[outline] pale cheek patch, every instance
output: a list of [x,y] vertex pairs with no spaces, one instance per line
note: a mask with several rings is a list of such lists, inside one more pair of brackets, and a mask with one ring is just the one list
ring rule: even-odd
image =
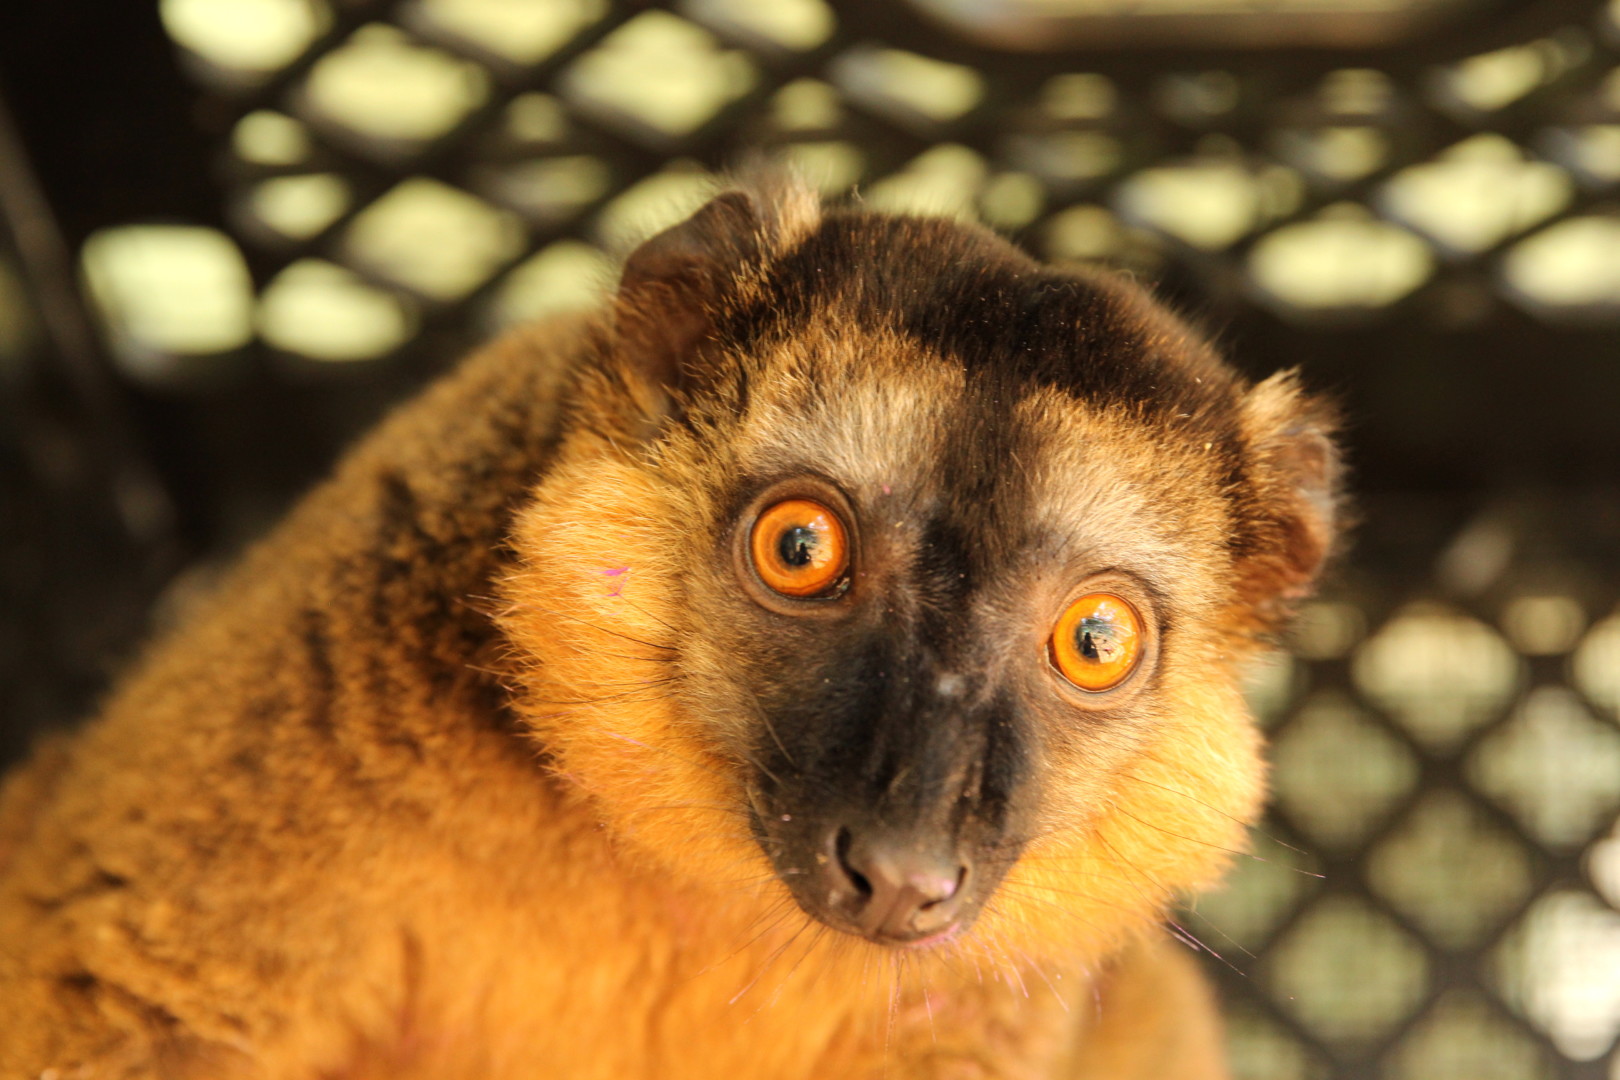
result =
[[696,510],[655,473],[625,461],[603,446],[558,465],[517,521],[512,539],[518,562],[499,584],[505,606],[498,619],[515,652],[507,661],[515,684],[514,705],[570,790],[595,798],[596,811],[638,855],[658,863],[679,851],[679,865],[663,868],[704,879],[757,870],[762,854],[711,807],[739,805],[742,778],[715,738],[707,711],[686,709],[677,690],[689,635],[681,601],[683,524]]
[[[1120,936],[1156,925],[1179,893],[1213,884],[1247,842],[1244,825],[1259,816],[1263,783],[1258,738],[1239,693],[1220,672],[1202,671],[1194,677],[1162,680],[1154,708],[1165,721],[1139,731],[1109,730],[1109,720],[1088,719],[1102,726],[1067,748],[1048,743],[1037,766],[1043,798],[1033,840],[1008,875],[996,905],[1000,915],[986,929],[1016,947],[1034,949],[1056,941],[1081,941],[1100,949],[1115,946]],[[1062,724],[1062,718],[1048,712],[1047,721]]]

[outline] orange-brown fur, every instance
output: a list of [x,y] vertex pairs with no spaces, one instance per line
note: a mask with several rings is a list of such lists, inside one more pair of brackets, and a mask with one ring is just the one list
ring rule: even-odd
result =
[[[156,646],[82,735],[43,749],[0,796],[0,1076],[482,1080],[529,1078],[1095,1077],[1203,1080],[1224,1075],[1213,1011],[1194,968],[1155,928],[1176,895],[1214,882],[1262,797],[1258,740],[1234,686],[1286,571],[1253,560],[1234,585],[1221,561],[1231,513],[1184,492],[1222,483],[1209,449],[1154,436],[1130,413],[1084,410],[1054,391],[1018,404],[1055,450],[1033,463],[1040,515],[1105,515],[1174,586],[1191,630],[1162,673],[1164,723],[1083,746],[1054,729],[1043,749],[1041,827],[970,934],[943,947],[896,953],[815,925],[794,909],[745,824],[727,677],[736,643],[703,606],[729,584],[684,538],[725,528],[722,508],[699,497],[701,474],[767,456],[801,362],[784,354],[729,443],[733,461],[716,460],[680,434],[645,442],[660,393],[614,359],[634,328],[605,314],[550,325],[497,343],[382,426],[231,577],[176,635]],[[851,354],[836,400],[866,411],[858,427],[894,433],[853,439],[847,410],[797,423],[860,492],[902,475],[947,415],[957,376],[902,338],[858,334],[829,315],[786,348]],[[1262,452],[1299,392],[1280,379],[1253,393],[1248,439]],[[798,195],[769,242],[789,246],[814,223]],[[874,540],[901,566],[915,540],[900,527]],[[677,643],[684,679],[667,677]],[[1066,457],[1080,443],[1108,452]]]

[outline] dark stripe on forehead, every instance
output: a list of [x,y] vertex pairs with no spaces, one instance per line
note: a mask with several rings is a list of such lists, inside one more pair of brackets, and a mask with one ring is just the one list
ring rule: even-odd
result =
[[941,220],[832,213],[814,235],[774,265],[752,302],[733,312],[722,331],[735,344],[792,331],[818,315],[860,328],[900,330],[930,351],[962,364],[970,374],[983,371],[1017,383],[1050,386],[1097,405],[1125,405],[1143,412],[1226,416],[1235,389],[1231,374],[1175,320],[1161,312],[1138,291],[1115,280],[1049,270],[986,230]]
[[961,566],[955,569],[966,588],[977,587],[986,568],[1002,566],[1009,551],[1021,543],[1028,512],[1030,465],[1041,449],[1033,435],[1018,422],[1015,406],[1021,389],[1009,379],[990,369],[970,370],[959,399],[946,413],[948,418],[938,460],[940,490],[943,496],[933,531],[944,537],[954,537],[961,552]]

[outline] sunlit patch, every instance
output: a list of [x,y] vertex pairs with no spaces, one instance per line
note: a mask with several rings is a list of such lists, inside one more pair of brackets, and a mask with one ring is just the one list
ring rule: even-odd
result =
[[615,29],[598,46],[575,61],[563,75],[559,83],[572,104],[601,123],[639,141],[661,145],[697,130],[728,104],[750,91],[759,79],[758,69],[745,52],[726,48],[707,30],[667,12],[648,10]]
[[417,44],[392,26],[373,24],[359,28],[344,45],[326,54],[312,67],[302,89],[311,117],[380,146],[410,148],[445,135],[488,98],[491,82],[485,69],[442,50]]
[[365,283],[353,272],[319,259],[302,259],[290,265],[268,284],[258,311],[258,329],[266,342],[276,348],[321,361],[356,361],[377,358],[400,346],[415,333],[415,311],[401,298]]
[[81,267],[90,292],[108,334],[126,364],[146,375],[162,375],[168,370],[168,358],[178,355],[201,356],[226,352],[244,346],[252,338],[252,282],[240,251],[228,236],[211,228],[175,225],[138,225],[106,229],[93,234],[84,245]]
[[1620,915],[1587,893],[1563,890],[1539,899],[1498,951],[1498,981],[1508,1000],[1566,1055],[1577,1060],[1591,1060],[1603,1054],[1620,1034],[1620,980],[1614,977],[1620,966]]
[[165,29],[175,42],[224,73],[242,77],[260,77],[282,68],[302,54],[331,23],[331,11],[320,0],[234,0],[230,3],[219,3],[208,0],[163,0],[158,9]]

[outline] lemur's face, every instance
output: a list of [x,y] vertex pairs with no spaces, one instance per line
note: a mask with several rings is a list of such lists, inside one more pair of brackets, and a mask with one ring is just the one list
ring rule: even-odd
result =
[[702,382],[684,387],[678,417],[638,447],[582,437],[522,521],[515,544],[528,566],[510,582],[508,632],[538,663],[532,683],[559,697],[527,707],[562,776],[597,797],[604,816],[633,847],[697,881],[738,882],[763,861],[808,916],[881,945],[924,946],[972,932],[1014,949],[1103,940],[1154,917],[1174,891],[1207,881],[1257,811],[1262,767],[1235,680],[1289,583],[1281,579],[1312,526],[1292,521],[1266,448],[1303,423],[1296,393],[1282,382],[1250,391],[1136,291],[1040,269],[984,235],[947,226],[851,217],[822,222],[706,328]]
[[[748,737],[737,751],[751,829],[801,907],[831,925],[891,945],[931,941],[969,927],[1027,846],[1068,829],[1077,841],[1132,755],[1176,720],[1176,672],[1223,635],[1204,630],[1219,617],[1207,587],[1226,570],[1217,455],[1144,427],[1139,418],[1090,410],[1061,388],[1020,385],[993,372],[970,373],[921,342],[889,334],[845,334],[832,327],[778,345],[745,416],[723,436],[728,448],[691,446],[692,453],[730,457],[708,500],[719,510],[711,540],[687,575],[689,602],[705,633],[691,647],[712,674],[692,703]],[[1195,683],[1229,679],[1229,666],[1198,661]],[[1252,792],[1245,784],[1229,813],[1246,813]]]

